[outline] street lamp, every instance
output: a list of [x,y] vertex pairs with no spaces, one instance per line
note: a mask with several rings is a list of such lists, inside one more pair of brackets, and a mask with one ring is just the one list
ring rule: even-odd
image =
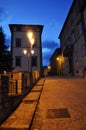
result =
[[30,48],[31,50],[34,44],[34,37],[33,32],[29,32],[28,31],[27,36],[30,42]]
[[64,58],[63,60],[63,55],[61,55],[55,59],[58,61],[59,65],[60,72],[60,76],[62,76],[63,72],[63,64]]
[[59,71],[60,77],[61,75],[61,60],[60,56],[55,59],[59,62],[56,63],[58,63]]
[[25,48],[23,51],[24,55],[28,54],[27,53],[27,50]]
[[32,33],[31,31],[27,33],[28,38],[31,39],[32,39],[33,35],[33,31]]
[[32,74],[32,54],[34,54],[34,50],[32,49],[34,44],[34,37],[33,32],[28,32],[27,34],[30,44],[30,60],[31,64],[30,62],[31,66],[31,76]]
[[29,43],[30,49],[29,53],[25,48],[23,51],[24,55],[29,55],[30,59],[30,71],[31,81],[32,83],[32,56],[34,53],[33,46],[35,41],[34,38],[33,32],[29,32],[28,31],[27,36],[29,40],[30,45]]

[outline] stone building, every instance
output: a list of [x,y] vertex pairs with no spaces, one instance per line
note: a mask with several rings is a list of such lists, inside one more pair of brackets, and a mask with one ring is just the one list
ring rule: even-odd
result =
[[[64,67],[63,67],[66,75],[66,72],[70,74],[75,75],[82,76],[83,74],[83,70],[86,66],[86,0],[73,0],[73,2],[68,14],[61,31],[59,35],[59,39],[60,39],[61,46],[65,60],[64,63]],[[68,71],[65,70],[67,69]]]
[[59,68],[60,70],[59,65],[58,63],[60,62],[57,61],[57,57],[61,56],[61,48],[57,48],[54,52],[50,59],[50,64],[51,68],[50,73],[51,71],[51,75],[59,75]]
[[[9,26],[11,33],[11,46],[13,62],[13,72],[32,72],[33,74],[33,78],[34,76],[38,78],[39,76],[40,78],[42,67],[42,49],[41,36],[43,28],[43,26],[41,25],[33,25],[17,24],[10,24]],[[33,39],[29,39],[28,34],[31,33],[32,33],[30,37],[32,36]],[[34,55],[32,52],[34,49]],[[32,42],[33,42],[32,44],[34,45],[31,45],[31,42]],[[31,40],[35,40],[34,41],[29,41]]]

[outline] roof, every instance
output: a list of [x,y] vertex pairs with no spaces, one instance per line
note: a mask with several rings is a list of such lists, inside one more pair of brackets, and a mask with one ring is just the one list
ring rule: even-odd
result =
[[70,14],[72,10],[74,3],[75,5],[75,0],[73,0],[73,2],[71,6],[67,16],[62,28],[61,32],[60,32],[59,37],[59,39],[61,35],[65,26]]
[[84,10],[86,6],[86,0],[73,0],[72,4],[69,11],[65,21],[63,25],[62,29],[59,35],[59,39],[60,38],[64,28],[68,19],[70,15],[70,13],[71,13],[73,8],[76,3],[76,2],[80,2],[79,3],[80,10]]
[[10,31],[13,32],[13,28],[15,27],[19,27],[19,26],[27,28],[33,29],[36,30],[34,29],[39,28],[42,34],[43,27],[45,26],[41,25],[37,25],[27,24],[9,24]]

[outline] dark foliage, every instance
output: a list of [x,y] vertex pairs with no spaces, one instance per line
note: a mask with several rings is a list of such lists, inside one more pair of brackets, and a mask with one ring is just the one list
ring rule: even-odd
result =
[[11,60],[12,62],[11,54],[12,53],[8,51],[8,47],[5,42],[5,35],[3,31],[2,27],[0,27],[0,73],[3,73],[5,71],[11,71],[12,67]]

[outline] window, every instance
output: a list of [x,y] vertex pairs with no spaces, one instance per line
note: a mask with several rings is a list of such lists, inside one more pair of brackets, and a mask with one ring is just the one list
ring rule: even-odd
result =
[[32,66],[37,66],[37,56],[32,56]]
[[15,66],[21,66],[21,56],[16,56],[15,59]]
[[21,47],[21,38],[16,38],[16,47]]
[[16,29],[16,31],[19,31],[17,32],[21,31],[22,31],[22,30],[21,26],[17,26]]

